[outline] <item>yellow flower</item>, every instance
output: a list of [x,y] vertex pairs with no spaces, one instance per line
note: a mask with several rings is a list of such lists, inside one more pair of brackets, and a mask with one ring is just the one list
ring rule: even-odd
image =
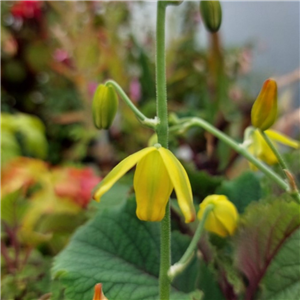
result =
[[169,150],[164,148],[157,144],[156,146],[148,147],[129,156],[117,165],[101,182],[94,196],[95,201],[100,201],[101,196],[109,190],[118,179],[122,177],[125,173],[137,164],[134,179],[134,187],[136,195],[137,208],[136,213],[139,219],[145,221],[158,221],[162,220],[165,214],[165,208],[173,188],[175,190],[180,208],[185,218],[185,222],[192,222],[195,217],[191,187],[186,171],[178,160]]
[[264,83],[259,95],[253,105],[251,112],[251,117],[252,125],[256,128],[258,128],[264,131],[269,128],[273,125],[277,118],[277,82],[271,79],[267,79]]
[[102,289],[102,285],[103,284],[99,283],[95,285],[94,291],[94,295],[93,300],[108,300],[104,295]]
[[227,197],[223,195],[211,195],[206,197],[200,205],[200,209],[197,216],[200,221],[202,219],[205,208],[209,205],[213,205],[213,207],[209,214],[205,223],[205,229],[218,235],[224,237],[231,235],[235,232],[237,225],[238,217],[238,213],[236,208],[233,203],[229,201]]
[[[251,143],[249,147],[248,146],[248,151],[254,155],[254,156],[270,165],[276,164],[278,161],[275,155],[262,136],[257,129],[252,132],[251,137]],[[291,147],[297,149],[300,147],[300,143],[290,138],[275,131],[271,130],[266,130],[265,132],[274,144],[274,147],[277,147],[277,142]],[[254,165],[250,164],[251,170],[258,170]]]

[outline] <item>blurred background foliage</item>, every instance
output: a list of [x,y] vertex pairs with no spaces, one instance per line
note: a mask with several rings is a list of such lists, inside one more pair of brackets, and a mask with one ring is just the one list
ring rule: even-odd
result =
[[[149,129],[142,127],[124,103],[120,101],[120,108],[112,127],[107,131],[97,131],[92,124],[91,103],[96,86],[108,79],[115,79],[143,113],[150,117],[155,115],[154,47],[155,43],[153,32],[142,27],[143,39],[139,39],[131,19],[136,12],[145,9],[143,2],[51,1],[1,1],[1,26],[2,102],[1,108],[2,236],[2,293],[5,299],[37,299],[48,291],[50,286],[49,267],[50,258],[61,250],[67,243],[72,232],[90,217],[95,207],[89,204],[92,190],[105,174],[121,159],[147,145],[152,133]],[[223,46],[221,34],[207,34],[208,46],[199,45],[199,27],[203,30],[197,2],[185,2],[181,12],[180,24],[169,28],[180,28],[176,35],[167,41],[167,76],[169,111],[180,116],[201,116],[237,140],[242,141],[245,128],[250,125],[250,110],[254,100],[251,85],[252,52],[255,46],[251,44],[228,48]],[[255,186],[259,185],[258,176],[251,173],[239,177],[248,167],[247,163],[224,144],[201,129],[192,129],[185,133],[171,134],[170,147],[185,164],[190,176],[195,198],[198,203],[207,195],[219,191],[233,198],[241,195],[244,184],[253,181]],[[295,128],[299,121],[293,107],[294,100],[291,85],[296,80],[291,74],[279,81],[279,86],[286,88],[280,96],[283,100],[283,114],[276,125],[279,130],[287,134],[300,135]],[[264,191],[280,192],[266,182],[263,191],[257,189],[247,202],[258,199]],[[288,155],[289,163],[293,166],[298,154]],[[225,181],[225,177],[236,178],[234,182]],[[240,203],[240,211],[246,206]],[[172,215],[176,217],[176,206]],[[38,281],[38,285],[31,284]]]

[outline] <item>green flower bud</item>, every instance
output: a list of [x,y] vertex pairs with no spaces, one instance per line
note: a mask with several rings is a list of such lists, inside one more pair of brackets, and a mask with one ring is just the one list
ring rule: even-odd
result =
[[222,19],[222,11],[221,6],[219,1],[204,1],[202,0],[200,3],[200,12],[205,26],[208,31],[213,33],[218,31],[221,25]]
[[113,121],[117,111],[118,105],[118,98],[116,92],[112,86],[107,86],[101,83],[97,88],[94,95],[93,100],[92,108],[93,112],[93,119],[95,127],[99,129],[108,129],[111,125]]
[[277,118],[277,84],[275,80],[269,79],[264,82],[264,83],[259,95],[253,105],[251,112],[251,120],[253,126],[260,129],[264,131],[268,129],[273,125]]

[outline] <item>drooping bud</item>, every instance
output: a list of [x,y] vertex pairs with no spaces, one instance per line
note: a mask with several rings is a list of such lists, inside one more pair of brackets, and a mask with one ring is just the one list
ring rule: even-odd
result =
[[94,95],[93,100],[92,108],[93,112],[93,119],[95,127],[99,129],[108,129],[111,125],[113,121],[117,111],[118,105],[118,98],[116,93],[113,87],[109,85],[100,84],[97,88]]
[[94,291],[94,295],[93,300],[108,300],[104,295],[102,289],[102,285],[103,284],[99,283],[95,285]]
[[228,236],[233,234],[236,229],[237,225],[238,217],[238,213],[236,208],[233,203],[229,201],[227,197],[223,195],[211,195],[206,197],[200,205],[200,209],[197,216],[199,220],[201,220],[206,207],[211,204],[213,207],[212,211],[209,214],[205,223],[205,229],[218,235],[224,237]]
[[277,119],[277,84],[275,80],[269,79],[264,82],[264,83],[259,95],[253,105],[251,113],[251,120],[253,126],[264,131],[271,127]]
[[219,1],[208,1],[202,0],[200,3],[200,12],[205,26],[207,30],[213,33],[218,31],[221,25],[222,19],[222,10],[221,5]]

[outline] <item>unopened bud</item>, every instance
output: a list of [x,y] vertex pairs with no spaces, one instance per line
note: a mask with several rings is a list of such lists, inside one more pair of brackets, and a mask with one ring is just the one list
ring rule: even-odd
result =
[[253,105],[251,113],[251,120],[253,126],[264,131],[271,127],[277,119],[277,84],[275,80],[269,79],[264,82],[264,83],[259,95]]
[[222,10],[221,5],[219,1],[206,1],[202,0],[200,3],[200,12],[205,26],[207,30],[213,33],[218,31],[221,25],[222,19]]
[[113,87],[100,84],[97,88],[94,95],[93,100],[92,108],[93,112],[93,118],[95,127],[99,129],[108,129],[111,125],[113,121],[117,111],[118,105],[118,98],[116,93]]
[[102,285],[103,284],[99,283],[95,285],[94,291],[94,295],[93,300],[108,300],[104,295],[102,289]]
[[233,235],[237,227],[238,213],[236,208],[233,203],[229,201],[227,197],[223,195],[211,195],[206,197],[200,205],[200,209],[197,216],[200,221],[203,216],[205,209],[209,205],[214,205],[212,210],[207,217],[205,224],[205,229],[216,234],[220,236],[225,237],[229,235]]

